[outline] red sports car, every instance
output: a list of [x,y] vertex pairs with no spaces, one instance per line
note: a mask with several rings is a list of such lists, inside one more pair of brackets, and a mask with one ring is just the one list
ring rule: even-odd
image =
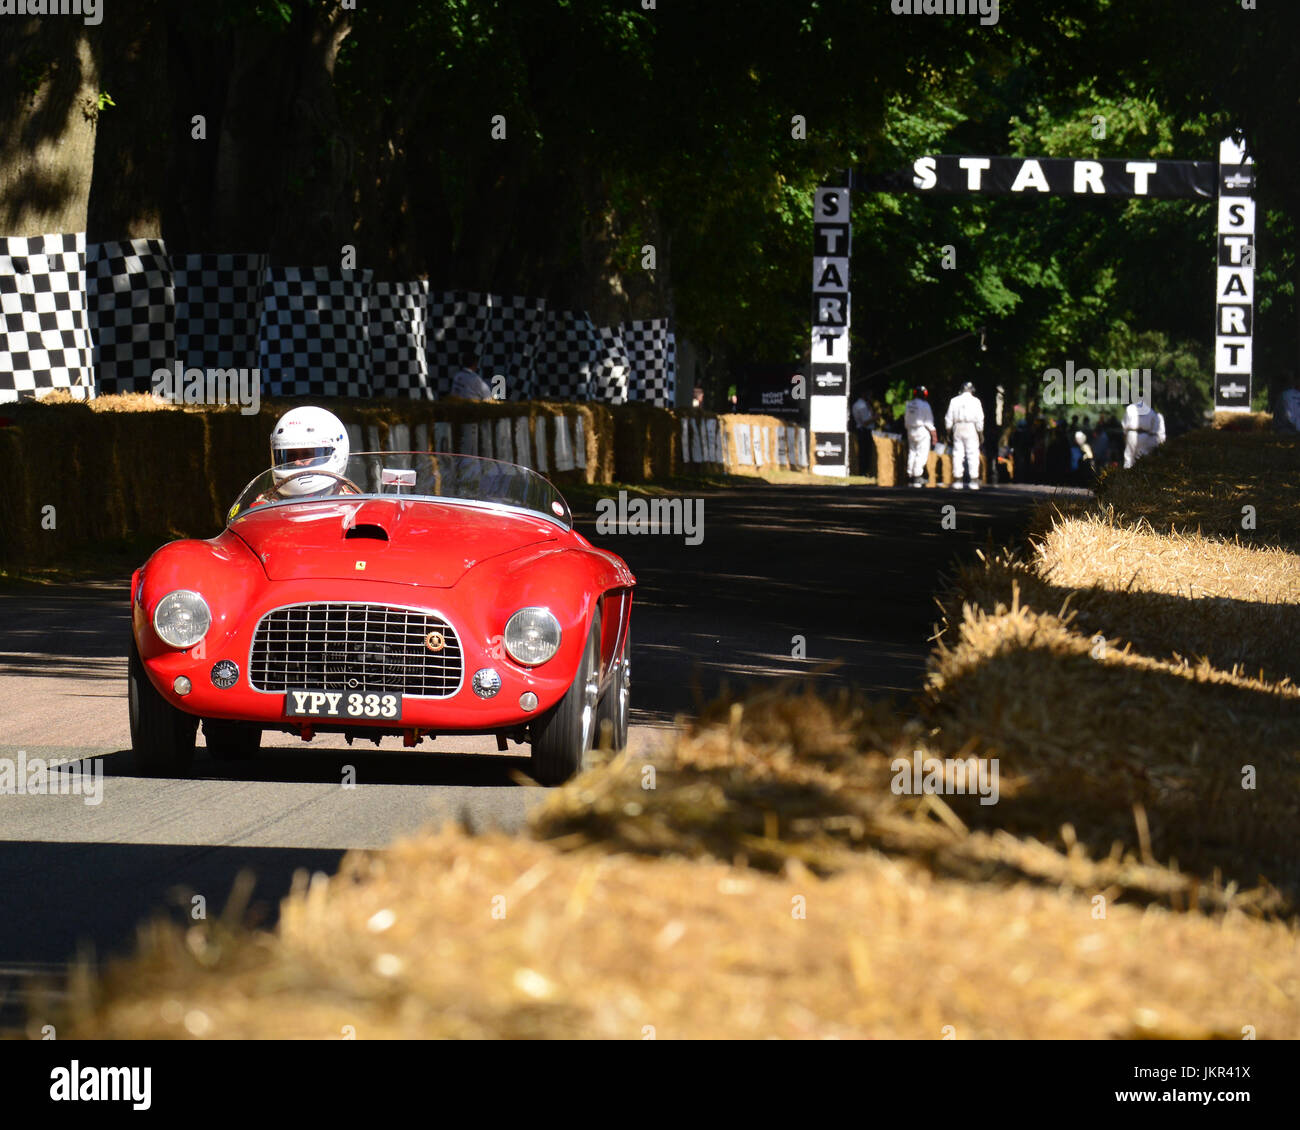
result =
[[522,466],[469,456],[411,452],[353,454],[340,475],[318,467],[298,472],[268,470],[250,482],[230,510],[225,530],[211,540],[175,540],[156,551],[133,576],[129,704],[133,748],[141,771],[160,775],[184,773],[192,761],[200,719],[209,751],[222,759],[252,756],[266,728],[298,734],[341,733],[351,740],[401,734],[407,746],[444,734],[490,734],[531,743],[531,775],[542,784],[555,785],[574,775],[601,734],[617,750],[626,744],[630,685],[629,627],[634,577],[621,557],[594,547],[575,529],[568,505],[550,481]]

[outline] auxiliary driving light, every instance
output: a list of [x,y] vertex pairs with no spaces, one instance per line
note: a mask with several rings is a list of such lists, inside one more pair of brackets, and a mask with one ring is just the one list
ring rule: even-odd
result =
[[494,698],[501,688],[502,682],[499,674],[494,668],[484,668],[477,671],[472,678],[472,687],[475,694],[484,699]]

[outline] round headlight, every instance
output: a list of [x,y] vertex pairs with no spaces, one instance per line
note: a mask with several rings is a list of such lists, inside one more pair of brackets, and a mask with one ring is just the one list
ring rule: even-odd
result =
[[188,648],[199,642],[207,633],[211,624],[211,614],[206,602],[198,593],[188,590],[176,590],[165,596],[156,606],[153,617],[153,625],[156,633],[163,642],[174,648]]
[[532,607],[519,610],[507,622],[504,635],[504,645],[510,657],[523,666],[537,666],[551,659],[558,649],[561,639],[560,625],[554,615],[546,608]]

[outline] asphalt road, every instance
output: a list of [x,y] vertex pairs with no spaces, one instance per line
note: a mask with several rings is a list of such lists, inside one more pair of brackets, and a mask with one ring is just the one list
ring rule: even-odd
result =
[[[247,868],[256,875],[252,914],[268,921],[298,868],[332,871],[347,848],[379,848],[401,834],[450,817],[513,830],[544,791],[516,782],[525,759],[496,753],[493,739],[442,739],[410,752],[388,739],[380,749],[327,736],[308,744],[287,735],[270,735],[253,763],[217,763],[199,755],[192,780],[160,781],[132,776],[125,691],[128,577],[113,582],[0,591],[0,758],[105,756],[102,801],[91,806],[81,796],[0,796],[0,1027],[17,1017],[14,987],[42,969],[57,969],[80,949],[100,956],[129,946],[136,923],[155,912],[181,914],[194,893],[204,895],[211,914],[224,907],[236,875]],[[633,618],[633,749],[643,750],[670,734],[675,720],[720,690],[788,675],[905,697],[922,683],[939,573],[977,547],[1011,538],[1034,495],[1006,488],[978,493],[761,485],[703,493],[703,540],[688,546],[682,534],[596,536],[593,512],[577,513],[579,528],[598,544],[622,554],[638,577]],[[956,529],[943,529],[941,506],[956,505]],[[342,766],[355,766],[357,787],[341,788]]]

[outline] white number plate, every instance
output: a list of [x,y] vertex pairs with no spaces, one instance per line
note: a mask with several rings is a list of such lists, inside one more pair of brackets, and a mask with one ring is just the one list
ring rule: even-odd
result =
[[402,694],[393,692],[313,691],[289,691],[285,697],[285,716],[324,719],[357,719],[381,721],[400,720],[402,710]]

